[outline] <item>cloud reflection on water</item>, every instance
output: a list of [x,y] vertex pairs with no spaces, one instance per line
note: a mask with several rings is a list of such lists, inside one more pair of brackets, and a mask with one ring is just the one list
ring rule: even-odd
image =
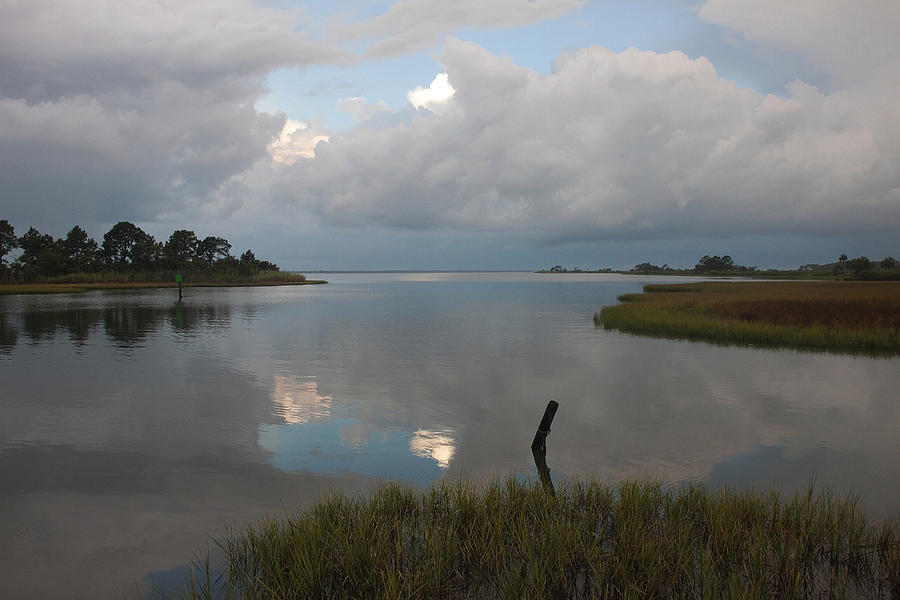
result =
[[349,471],[371,476],[396,476],[429,481],[439,474],[426,464],[435,464],[441,469],[448,468],[456,451],[456,443],[451,429],[432,430],[421,428],[408,435],[402,428],[390,426],[386,427],[335,414],[332,395],[320,395],[315,377],[296,377],[284,375],[274,375],[271,395],[274,415],[284,422],[260,424],[259,441],[261,446],[272,453],[272,462],[278,468],[288,471],[308,470],[314,472],[337,473]]
[[307,423],[314,420],[322,420],[330,418],[332,397],[319,395],[316,379],[312,378],[294,378],[282,375],[275,375],[272,394],[275,415],[280,417],[288,424]]
[[[327,420],[282,425],[262,424],[259,430],[259,446],[270,453],[270,464],[283,471],[338,475],[353,473],[368,477],[391,478],[423,483],[431,482],[440,476],[442,466],[433,456],[413,453],[409,434],[400,428],[376,429],[354,418],[333,417]],[[445,456],[446,450],[436,449]]]
[[423,429],[415,431],[409,443],[410,451],[415,455],[432,459],[443,469],[448,468],[456,450],[454,439],[451,436],[453,432],[448,430],[438,431],[431,431]]

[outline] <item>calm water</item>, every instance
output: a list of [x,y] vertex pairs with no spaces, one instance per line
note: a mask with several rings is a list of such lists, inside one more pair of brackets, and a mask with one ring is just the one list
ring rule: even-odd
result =
[[690,480],[793,490],[814,481],[841,491],[856,490],[875,518],[900,514],[900,360],[737,348],[642,338],[594,329],[591,315],[623,293],[639,291],[645,279],[608,275],[489,274],[326,274],[327,286],[187,290],[180,306],[170,290],[0,297],[0,572],[5,597],[120,597],[179,579],[186,563],[228,524],[308,505],[329,490],[366,490],[384,478],[404,478],[422,486],[443,477],[489,478],[514,473],[536,476],[529,445],[548,398],[561,402],[547,448],[554,481],[591,476],[611,480],[643,474],[671,482]]

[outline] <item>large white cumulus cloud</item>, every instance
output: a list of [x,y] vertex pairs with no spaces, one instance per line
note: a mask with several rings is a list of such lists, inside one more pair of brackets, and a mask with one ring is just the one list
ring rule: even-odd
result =
[[597,46],[558,57],[549,75],[536,73],[470,43],[450,40],[440,58],[456,93],[439,112],[418,114],[407,123],[385,128],[362,128],[318,145],[315,158],[297,163],[283,174],[281,193],[328,222],[349,225],[375,224],[389,227],[517,230],[526,236],[547,239],[643,238],[794,231],[817,234],[900,226],[900,174],[892,166],[900,162],[900,133],[894,104],[864,91],[846,90],[827,95],[799,81],[791,85],[789,98],[761,94],[722,79],[707,59],[691,59],[679,52],[660,54],[630,49],[619,54]]

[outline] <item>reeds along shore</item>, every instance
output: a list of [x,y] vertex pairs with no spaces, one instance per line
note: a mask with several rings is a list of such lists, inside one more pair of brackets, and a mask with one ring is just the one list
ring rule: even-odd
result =
[[628,481],[614,487],[594,482],[563,486],[554,496],[537,484],[511,479],[480,488],[466,483],[442,484],[424,493],[393,483],[366,497],[334,496],[297,515],[263,521],[231,532],[220,543],[225,562],[222,572],[212,573],[208,560],[197,562],[185,587],[173,596],[181,598],[621,598],[900,598],[900,523],[895,520],[876,526],[867,521],[854,498],[836,499],[831,493],[810,491],[784,499],[777,492],[710,491],[699,485],[668,489],[654,482]]
[[646,285],[643,293],[620,296],[620,304],[606,307],[594,316],[596,326],[645,335],[702,340],[727,344],[741,344],[877,354],[894,354],[900,352],[900,282],[711,282],[673,285]]
[[[102,273],[83,276],[62,276],[39,283],[15,284],[0,284],[0,295],[26,294],[77,293],[92,290],[117,289],[135,289],[169,287],[177,286],[171,279],[158,274],[144,274],[139,273],[117,274]],[[184,287],[238,287],[288,285],[322,284],[327,282],[320,280],[309,280],[304,275],[297,273],[274,271],[264,271],[242,279],[234,279],[222,276],[213,276],[200,279],[189,279],[184,283]]]

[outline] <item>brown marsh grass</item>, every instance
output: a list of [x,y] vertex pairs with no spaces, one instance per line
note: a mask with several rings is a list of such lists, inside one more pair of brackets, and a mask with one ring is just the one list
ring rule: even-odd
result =
[[594,317],[596,325],[633,333],[725,343],[878,354],[900,353],[900,282],[830,282],[715,282],[669,285],[646,285],[643,293],[619,296],[620,304],[606,307]]

